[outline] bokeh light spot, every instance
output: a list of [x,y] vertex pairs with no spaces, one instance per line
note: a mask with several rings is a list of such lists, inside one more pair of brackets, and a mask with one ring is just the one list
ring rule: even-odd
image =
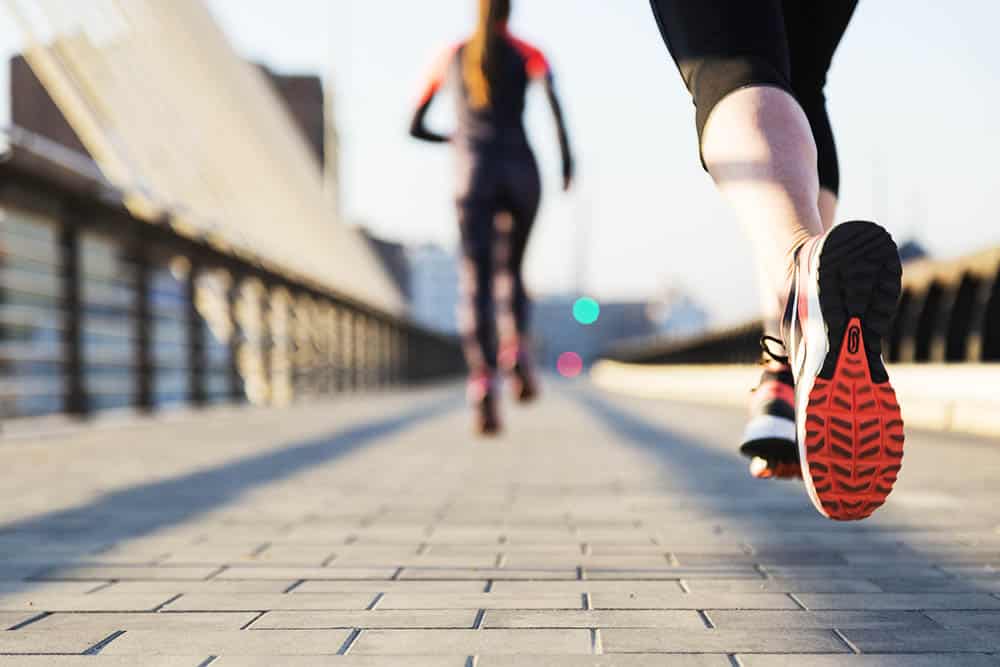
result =
[[574,352],[564,352],[557,358],[557,370],[562,377],[571,378],[575,378],[581,374],[583,367],[583,362],[581,356]]
[[592,324],[598,320],[600,313],[600,308],[599,304],[595,299],[588,297],[581,297],[574,302],[573,307],[573,317],[579,324],[588,325]]

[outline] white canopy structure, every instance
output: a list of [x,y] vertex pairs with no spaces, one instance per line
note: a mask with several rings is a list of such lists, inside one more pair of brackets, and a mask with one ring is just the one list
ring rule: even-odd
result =
[[109,180],[127,194],[129,209],[152,222],[166,218],[184,234],[195,236],[282,273],[398,315],[405,311],[405,301],[361,235],[339,223],[333,198],[324,186],[322,169],[264,76],[235,53],[201,0],[5,0],[25,33],[27,61]]

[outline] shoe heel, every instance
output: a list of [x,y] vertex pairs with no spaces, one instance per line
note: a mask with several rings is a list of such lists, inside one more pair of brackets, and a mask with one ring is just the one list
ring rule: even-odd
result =
[[860,320],[863,340],[873,381],[884,382],[889,379],[882,360],[882,342],[888,335],[896,312],[901,291],[901,265],[897,247],[888,232],[875,223],[864,221],[844,222],[833,228],[824,242],[819,262],[818,288],[821,310],[828,328],[829,352],[818,377],[825,379],[832,378],[841,343],[845,338],[848,323],[853,317]]

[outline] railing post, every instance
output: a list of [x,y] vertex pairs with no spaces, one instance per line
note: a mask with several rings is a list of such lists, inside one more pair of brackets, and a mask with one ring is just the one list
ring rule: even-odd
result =
[[326,348],[325,352],[326,364],[324,385],[326,386],[326,394],[337,394],[337,350],[340,345],[340,331],[337,327],[337,307],[327,300],[323,305],[323,327],[326,331]]
[[134,244],[132,254],[136,269],[135,280],[136,301],[133,316],[133,327],[135,346],[135,357],[133,366],[135,375],[133,406],[141,411],[150,412],[153,408],[154,364],[152,352],[150,286],[151,270],[149,252],[144,239],[140,237]]
[[968,338],[964,360],[970,362],[984,361],[984,336],[988,323],[989,308],[995,283],[1000,282],[1000,272],[995,275],[986,275],[979,282],[974,292],[972,307],[969,326]]
[[338,393],[343,390],[341,372],[343,353],[343,340],[344,336],[341,324],[342,313],[340,307],[335,302],[330,302],[329,307],[330,307],[329,324],[331,328],[331,337],[329,355],[331,382],[331,393]]
[[263,393],[262,398],[266,404],[273,405],[274,401],[272,369],[272,357],[274,353],[274,345],[272,321],[273,294],[270,286],[262,280],[259,283],[260,291],[257,295],[259,318],[259,331],[258,350],[260,362],[260,376],[261,388]]
[[377,389],[381,388],[381,327],[381,323],[377,318],[369,317],[369,373],[370,379],[369,384],[372,389]]
[[83,375],[84,368],[82,330],[82,281],[79,246],[79,232],[80,212],[76,207],[64,212],[61,222],[59,243],[61,275],[60,288],[63,308],[62,353],[64,364],[64,409],[67,413],[78,416],[85,416],[90,408]]
[[382,321],[378,319],[373,319],[371,328],[372,368],[372,386],[376,389],[382,389],[384,386],[384,348],[383,337],[384,325]]
[[191,404],[195,406],[203,406],[207,401],[207,394],[205,381],[206,373],[206,346],[204,325],[197,307],[197,286],[202,266],[192,258],[185,283],[186,309],[186,323],[188,343],[188,358],[189,384],[188,391]]
[[364,322],[363,323],[364,316],[360,313],[352,310],[350,319],[351,325],[351,351],[350,355],[351,377],[351,384],[353,392],[364,388],[364,363],[363,346],[364,334],[363,330]]
[[353,346],[353,334],[352,313],[348,308],[342,305],[338,305],[337,310],[338,336],[339,340],[338,349],[338,364],[337,368],[338,382],[338,390],[348,392],[354,390],[353,379],[352,354]]
[[983,317],[982,333],[980,337],[979,356],[980,361],[1000,361],[1000,270],[995,276],[989,279],[989,295],[986,300],[985,311]]
[[399,380],[401,384],[409,384],[411,380],[410,371],[411,373],[410,365],[412,361],[410,354],[410,348],[412,336],[412,330],[408,327],[400,329],[398,345],[398,354]]
[[230,282],[227,294],[227,308],[231,326],[228,343],[229,359],[229,399],[234,402],[241,402],[245,396],[242,377],[240,371],[240,355],[242,332],[239,313],[242,285],[241,277],[234,272],[230,272]]
[[394,323],[391,326],[389,332],[389,369],[390,385],[394,387],[399,385],[400,381],[400,333],[398,325]]

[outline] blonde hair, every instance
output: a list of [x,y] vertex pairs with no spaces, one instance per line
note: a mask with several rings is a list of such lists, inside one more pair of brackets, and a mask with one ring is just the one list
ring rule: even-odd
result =
[[491,75],[494,71],[497,48],[501,39],[500,28],[508,19],[510,12],[510,0],[479,0],[479,12],[476,30],[463,49],[462,69],[463,77],[472,107],[479,109],[491,106],[492,99]]

